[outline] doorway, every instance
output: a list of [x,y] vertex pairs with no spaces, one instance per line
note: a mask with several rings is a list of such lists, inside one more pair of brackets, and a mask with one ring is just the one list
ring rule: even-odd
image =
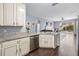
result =
[[59,55],[62,56],[62,55],[65,56],[76,56],[77,55],[76,52],[77,51],[76,48],[76,21],[71,20],[73,21],[68,20],[70,21],[66,20],[68,21],[64,21],[62,25],[62,29],[60,33],[60,42]]

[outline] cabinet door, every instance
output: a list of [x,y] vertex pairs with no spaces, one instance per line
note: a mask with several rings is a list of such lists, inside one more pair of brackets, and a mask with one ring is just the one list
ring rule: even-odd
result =
[[4,56],[17,56],[17,46],[14,46],[10,47],[4,48]]
[[13,23],[13,4],[11,3],[5,3],[4,6],[4,25],[9,26],[7,25],[11,25],[12,27]]
[[0,25],[3,25],[3,5],[4,4],[0,3]]
[[44,35],[40,35],[39,40],[39,46],[42,47],[48,47],[48,41],[46,36]]
[[25,13],[26,15],[25,9],[25,5],[23,4],[17,4],[17,5],[16,9],[17,7],[16,11],[17,9],[16,14],[17,19],[16,17],[17,21],[16,23],[17,25],[18,26],[23,26],[25,21],[25,16],[26,18]]
[[60,34],[57,34],[55,37],[57,42],[56,43],[57,46],[60,46]]
[[54,48],[54,35],[48,35],[48,39],[47,37],[48,41],[48,47],[53,48]]
[[13,17],[14,15],[13,22],[14,26],[16,26],[16,11],[17,7],[16,9],[16,3],[14,3],[13,7],[14,5],[14,10],[13,8],[14,12]]
[[24,43],[20,45],[20,55],[25,55],[29,52],[28,45],[27,46],[28,42],[27,44],[25,43]]
[[30,49],[30,41],[29,40],[31,39],[27,38],[23,38],[25,39],[21,39],[20,44],[20,55],[25,55],[29,53]]
[[39,47],[42,47],[44,38],[43,37],[42,35],[39,35]]
[[1,45],[3,46],[2,51],[2,55],[5,56],[17,56],[17,41],[15,40],[13,41],[5,42]]
[[48,47],[48,40],[46,39],[42,39],[42,47]]

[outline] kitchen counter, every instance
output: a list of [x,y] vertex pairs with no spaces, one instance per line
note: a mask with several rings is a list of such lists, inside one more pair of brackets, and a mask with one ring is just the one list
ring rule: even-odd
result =
[[59,32],[41,32],[40,35],[45,35],[43,34],[48,35],[56,35],[61,33]]
[[5,33],[1,35],[0,36],[0,43],[13,40],[24,38],[36,35],[40,35],[35,33],[28,34],[25,32],[21,32],[19,33]]
[[27,34],[26,32],[22,32],[18,33],[4,33],[1,35],[0,36],[0,43],[13,40],[24,38],[33,36],[38,35],[55,35],[60,33],[53,32],[49,33],[45,33],[41,32],[40,34],[34,33]]
[[0,37],[1,38],[3,39],[0,39],[0,43],[8,41],[15,40],[20,38],[27,37],[25,33],[5,33],[4,32],[3,37]]

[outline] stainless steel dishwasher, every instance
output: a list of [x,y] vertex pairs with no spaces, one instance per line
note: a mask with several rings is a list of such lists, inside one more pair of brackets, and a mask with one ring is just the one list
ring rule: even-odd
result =
[[30,51],[32,51],[38,48],[39,48],[39,36],[38,35],[34,35],[30,37]]

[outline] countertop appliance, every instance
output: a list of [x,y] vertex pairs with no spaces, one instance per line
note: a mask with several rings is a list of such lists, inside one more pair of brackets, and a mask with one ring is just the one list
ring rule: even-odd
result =
[[39,48],[39,35],[34,35],[30,37],[30,51],[32,51],[38,48]]

